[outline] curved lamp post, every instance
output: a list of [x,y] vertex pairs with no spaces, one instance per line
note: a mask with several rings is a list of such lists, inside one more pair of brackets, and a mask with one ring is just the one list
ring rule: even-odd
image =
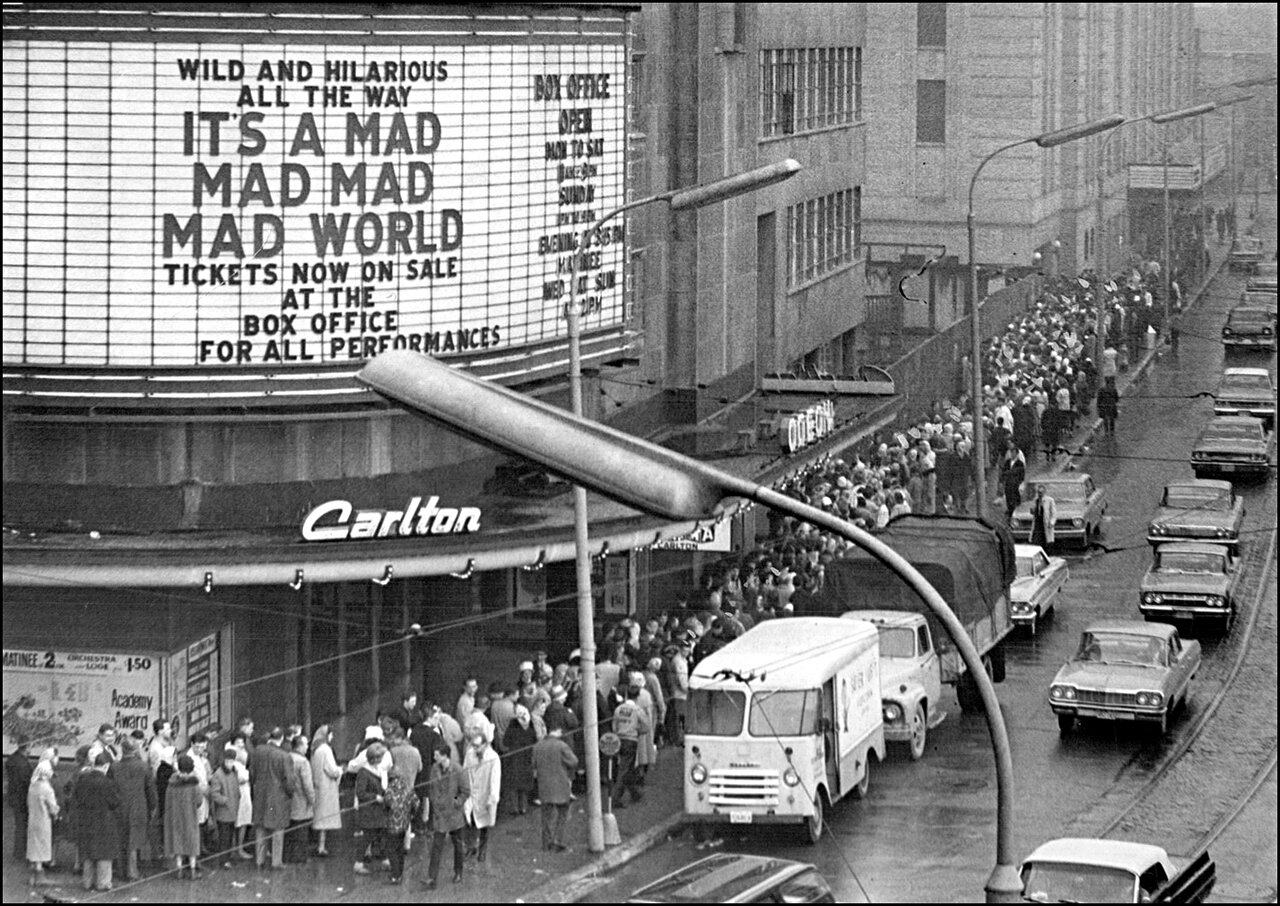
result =
[[[631,202],[610,210],[590,224],[582,234],[579,246],[571,252],[569,278],[570,285],[566,318],[570,359],[569,374],[571,409],[575,416],[583,416],[580,326],[577,300],[579,260],[603,225],[619,214],[656,202],[666,202],[673,211],[689,210],[726,199],[788,179],[802,169],[798,162],[789,159],[699,186],[680,190],[671,190]],[[585,727],[594,729],[598,723],[595,668],[594,620],[585,487],[575,484],[573,491],[575,566],[578,603],[580,666],[583,689]],[[605,847],[599,777],[598,736],[596,732],[584,732],[587,785],[588,844],[591,851],[600,853]]]
[[1021,145],[1033,143],[1042,148],[1050,148],[1117,127],[1126,121],[1123,116],[1114,114],[1097,120],[1021,139],[1002,146],[989,153],[981,160],[970,181],[968,193],[967,229],[969,265],[971,361],[970,394],[974,412],[974,472],[977,514],[981,517],[987,516],[986,481],[986,462],[987,456],[985,430],[983,423],[982,372],[982,340],[979,320],[979,305],[977,285],[976,240],[976,217],[974,207],[974,192],[977,181],[985,165],[1000,153]]
[[996,763],[997,787],[996,864],[985,886],[988,902],[1017,902],[1022,891],[1014,855],[1012,758],[1008,735],[991,679],[987,676],[979,652],[955,614],[931,584],[897,552],[877,538],[839,518],[773,490],[659,446],[454,369],[428,357],[402,350],[379,355],[356,376],[358,381],[426,419],[493,448],[529,459],[565,479],[652,515],[677,521],[722,519],[737,499],[754,501],[843,537],[869,552],[910,585],[942,623],[975,680],[986,715]]

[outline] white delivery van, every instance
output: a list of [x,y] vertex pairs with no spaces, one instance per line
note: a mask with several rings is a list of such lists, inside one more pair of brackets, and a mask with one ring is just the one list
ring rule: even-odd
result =
[[825,809],[851,792],[860,799],[868,789],[870,761],[885,756],[879,671],[879,638],[877,628],[869,622],[829,617],[798,617],[767,620],[698,663],[690,677],[685,746],[684,812],[689,822],[749,824],[764,823],[803,823],[811,843],[822,835]]

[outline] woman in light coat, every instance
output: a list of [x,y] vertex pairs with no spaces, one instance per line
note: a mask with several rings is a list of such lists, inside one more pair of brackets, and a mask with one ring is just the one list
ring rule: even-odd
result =
[[339,800],[339,787],[342,771],[335,759],[331,745],[331,734],[329,725],[321,725],[314,734],[311,761],[312,775],[315,791],[313,827],[318,834],[316,855],[323,857],[330,855],[326,845],[327,832],[341,830],[342,824]]
[[487,857],[488,830],[496,824],[497,810],[501,792],[501,781],[502,767],[501,760],[483,733],[477,732],[472,735],[464,761],[464,768],[467,772],[470,785],[470,795],[463,808],[468,822],[468,854],[474,854],[479,862],[485,862]]
[[52,785],[53,765],[51,760],[43,757],[35,768],[27,791],[28,829],[26,857],[31,866],[30,882],[32,886],[49,884],[44,869],[44,863],[54,861],[53,838],[53,824],[60,812]]
[[236,752],[234,769],[239,786],[239,796],[237,812],[235,819],[236,855],[239,859],[247,861],[255,857],[244,848],[253,824],[253,809],[250,777],[247,765],[248,761],[248,737],[242,733],[237,733],[231,743]]

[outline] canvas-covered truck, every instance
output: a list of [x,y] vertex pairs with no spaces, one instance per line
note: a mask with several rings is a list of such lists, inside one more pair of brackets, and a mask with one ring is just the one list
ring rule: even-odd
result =
[[875,626],[865,622],[840,618],[800,616],[766,621],[699,662],[690,676],[684,748],[684,814],[688,823],[773,824],[802,824],[811,843],[823,833],[826,809],[849,793],[860,799],[868,792],[872,760],[884,759],[884,737],[880,707],[879,637]]
[[[982,656],[988,674],[994,682],[1003,682],[1005,670],[1004,641],[1013,629],[1010,612],[1011,585],[1017,574],[1015,544],[1006,526],[968,517],[908,515],[894,519],[879,537],[915,567],[952,608]],[[824,586],[818,597],[820,612],[835,615],[851,611],[905,611],[923,615],[937,658],[916,652],[920,675],[908,685],[922,697],[932,685],[925,674],[936,669],[942,683],[955,685],[958,702],[963,711],[976,712],[982,708],[978,690],[948,632],[923,601],[900,577],[865,551],[854,550],[826,565]],[[902,700],[899,714],[907,721],[915,715],[917,701]],[[936,725],[929,712],[939,704],[925,699],[925,725]],[[896,739],[894,727],[889,726],[886,736]]]

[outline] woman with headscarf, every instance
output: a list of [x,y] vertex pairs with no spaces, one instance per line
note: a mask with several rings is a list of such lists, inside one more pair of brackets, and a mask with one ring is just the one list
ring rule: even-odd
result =
[[28,817],[26,858],[30,865],[30,885],[35,886],[50,884],[45,873],[44,863],[54,861],[53,837],[53,824],[60,811],[52,784],[53,764],[56,760],[56,750],[49,749],[35,767],[26,793]]
[[515,715],[504,736],[503,743],[507,761],[501,779],[507,785],[508,793],[503,796],[514,808],[516,814],[524,815],[527,811],[528,802],[533,796],[536,787],[533,773],[532,750],[538,739],[529,710],[522,704],[517,704]]
[[635,703],[644,711],[648,724],[637,735],[636,765],[642,786],[649,766],[656,763],[657,753],[654,736],[656,708],[654,700],[647,688],[643,672],[634,671],[629,674],[629,687],[640,690]]
[[464,804],[464,814],[467,820],[468,855],[474,855],[480,863],[486,862],[489,829],[495,825],[501,792],[502,763],[499,757],[483,734],[478,732],[471,735],[463,766],[468,775],[470,791],[469,798]]
[[203,798],[198,777],[195,773],[195,762],[191,755],[184,754],[177,757],[177,769],[167,784],[164,816],[163,817],[165,855],[176,860],[179,881],[184,877],[185,863],[189,863],[189,879],[196,880],[202,876],[197,862],[201,851],[198,817],[200,803]]
[[388,754],[383,742],[375,741],[362,751],[365,758],[356,775],[354,798],[354,825],[364,832],[369,841],[368,854],[361,860],[354,863],[353,870],[356,874],[368,875],[372,873],[369,863],[376,863],[389,858],[385,839],[388,825],[388,811],[385,802],[385,794],[388,774],[381,770],[383,759]]
[[342,825],[339,798],[339,787],[342,771],[335,759],[331,745],[331,733],[329,725],[321,725],[314,734],[311,764],[315,792],[314,821],[312,825],[317,834],[316,856],[326,857],[330,854],[326,845],[328,831],[341,830]]
[[249,839],[249,832],[253,825],[253,788],[249,782],[249,736],[243,732],[239,732],[231,738],[230,748],[235,750],[235,769],[236,779],[240,785],[240,801],[236,809],[236,858],[246,862],[253,858],[253,854],[244,848]]

